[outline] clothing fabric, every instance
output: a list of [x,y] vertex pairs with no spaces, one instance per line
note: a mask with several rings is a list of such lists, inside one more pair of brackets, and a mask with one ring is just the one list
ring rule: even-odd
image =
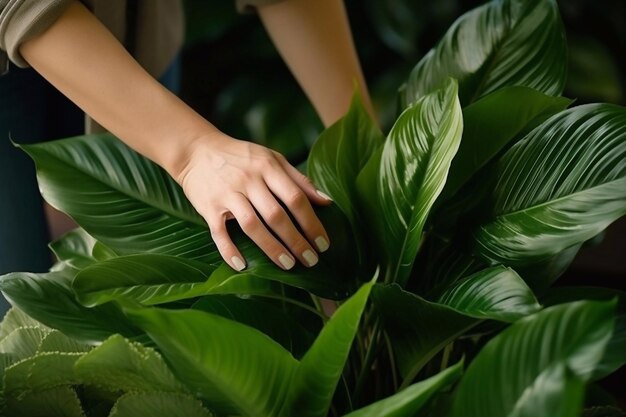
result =
[[[160,77],[179,51],[184,41],[184,16],[182,0],[81,0],[110,31],[126,46],[132,41],[132,50],[130,51],[140,64],[153,76]],[[0,71],[7,66],[7,57],[20,68],[28,66],[19,52],[19,45],[44,31],[63,13],[74,0],[0,0],[0,56]],[[129,15],[129,11],[133,11],[133,16]],[[131,32],[126,28],[133,28]]]

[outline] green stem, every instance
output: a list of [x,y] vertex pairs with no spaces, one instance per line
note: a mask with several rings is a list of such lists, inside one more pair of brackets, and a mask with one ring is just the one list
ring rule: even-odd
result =
[[302,302],[294,300],[288,297],[284,297],[279,295],[263,294],[262,297],[265,297],[285,301],[304,309],[316,315],[321,318],[325,324],[329,318],[314,308]]
[[378,352],[381,325],[380,324],[380,319],[376,319],[372,332],[371,340],[366,353],[364,362],[361,368],[355,387],[353,396],[352,397],[354,406],[359,406],[362,393],[366,379],[370,371]]
[[449,359],[453,348],[454,342],[449,343],[444,349],[442,356],[442,359],[440,367],[440,371],[441,371],[445,370],[448,366]]

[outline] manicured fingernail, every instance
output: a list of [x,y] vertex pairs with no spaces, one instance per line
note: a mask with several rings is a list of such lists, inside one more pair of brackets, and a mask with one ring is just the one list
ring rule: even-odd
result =
[[322,236],[319,236],[314,240],[317,247],[320,252],[324,252],[329,249],[329,244],[327,240]]
[[282,266],[287,270],[291,269],[295,264],[295,260],[284,253],[280,255],[278,259]]
[[333,201],[332,198],[323,192],[319,190],[316,191],[319,196],[327,200],[332,201]]
[[308,249],[301,254],[307,263],[309,267],[311,267],[318,263],[318,258],[316,254],[310,250]]
[[237,271],[241,271],[245,268],[245,264],[242,259],[237,256],[233,256],[232,258],[231,256],[231,261]]

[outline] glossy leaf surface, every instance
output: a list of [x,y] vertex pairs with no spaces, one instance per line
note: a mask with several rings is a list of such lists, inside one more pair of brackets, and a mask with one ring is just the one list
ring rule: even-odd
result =
[[579,414],[578,407],[569,410],[572,401],[580,401],[582,385],[571,378],[588,381],[601,360],[612,333],[615,302],[582,301],[555,306],[516,322],[489,342],[470,365],[458,389],[453,408],[453,417],[468,417],[473,416],[488,417],[560,415],[569,417]]
[[461,377],[463,363],[459,363],[427,379],[414,384],[399,392],[391,396],[348,414],[344,417],[410,417],[415,416],[422,406],[428,401],[440,390],[455,382]]
[[242,414],[246,416],[275,416],[280,409],[298,363],[287,351],[263,333],[242,324],[216,315],[195,310],[172,310],[149,308],[129,310],[128,314],[136,324],[143,328],[155,342],[178,376],[213,410],[219,413]]
[[567,55],[565,36],[556,1],[552,0],[496,0],[470,11],[458,19],[434,48],[414,68],[402,92],[402,105],[406,107],[437,88],[450,76],[459,80],[459,96],[463,107],[479,98],[506,86],[520,85],[530,87],[549,95],[560,95],[565,84]]
[[572,101],[565,98],[549,96],[527,87],[515,86],[500,89],[484,97],[463,109],[463,136],[458,150],[451,164],[446,184],[442,196],[448,196],[452,195],[489,161],[531,123],[544,120],[556,113],[565,109]]
[[373,283],[366,283],[351,298],[340,306],[322,330],[311,347],[301,360],[291,383],[287,402],[280,415],[282,417],[297,415],[303,417],[325,417],[330,407],[332,398],[349,355],[353,340],[356,334],[361,317],[369,296]]
[[511,321],[536,311],[539,307],[537,301],[528,287],[512,270],[500,267],[485,269],[462,280],[443,294],[438,302],[432,302],[395,286],[377,286],[373,294],[374,303],[384,320],[385,330],[390,337],[400,372],[408,381],[412,380],[422,367],[450,342],[479,323],[483,319],[492,319],[502,321]]
[[220,259],[204,221],[195,211],[184,195],[182,189],[160,167],[131,150],[119,140],[108,134],[77,137],[21,147],[36,161],[39,185],[45,199],[54,207],[70,215],[90,234],[120,254],[128,254],[150,252],[182,256],[210,263]]
[[481,226],[475,235],[478,253],[488,260],[513,266],[542,261],[595,236],[615,220],[626,213],[626,109],[612,105],[600,104],[580,106],[557,114],[532,131],[514,146],[500,159],[493,175],[497,180],[493,195],[493,207],[489,220]]
[[24,273],[13,273],[3,276],[0,280],[0,288],[7,299],[26,313],[45,325],[59,330],[71,337],[87,342],[102,341],[111,335],[117,333],[130,337],[140,335],[141,331],[131,325],[118,308],[111,304],[91,308],[87,308],[78,303],[71,288],[71,282],[74,277],[75,271],[68,268],[61,271],[42,274]]
[[374,225],[382,244],[380,250],[386,252],[388,281],[405,283],[415,258],[422,236],[422,230],[430,209],[445,183],[449,165],[459,145],[462,129],[462,115],[457,96],[457,83],[450,79],[444,88],[424,97],[404,112],[395,123],[381,152],[374,154],[358,178],[359,194],[370,208],[370,222]]

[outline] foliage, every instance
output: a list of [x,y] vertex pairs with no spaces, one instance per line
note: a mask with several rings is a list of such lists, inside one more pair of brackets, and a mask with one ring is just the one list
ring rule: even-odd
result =
[[[13,362],[4,393],[5,407],[13,407],[15,397],[39,399],[22,403],[26,407],[62,398],[70,409],[59,415],[81,415],[80,393],[72,387],[83,384],[118,395],[107,399],[112,417],[158,409],[197,415],[298,416],[571,416],[580,415],[586,386],[626,364],[625,298],[612,289],[549,289],[583,244],[626,213],[626,108],[597,103],[568,108],[572,102],[559,96],[565,83],[565,35],[554,0],[495,0],[462,16],[411,73],[400,94],[401,112],[386,136],[376,127],[356,96],[347,115],[320,135],[308,156],[309,177],[337,203],[318,212],[331,236],[331,248],[314,268],[297,267],[287,273],[274,266],[235,225],[229,229],[250,266],[240,274],[221,261],[204,223],[165,172],[109,135],[87,136],[22,147],[36,161],[42,193],[48,202],[72,216],[83,227],[51,245],[59,261],[49,274],[12,273],[1,278],[0,288],[12,303],[47,327],[32,326],[23,314],[1,333],[0,351],[31,362]],[[53,333],[68,346],[80,346],[89,352],[39,352],[44,340]],[[337,310],[329,318],[318,297],[337,299]],[[44,373],[63,368],[62,378]],[[88,376],[100,373],[99,381],[89,382]],[[83,343],[104,342],[95,348]]]

